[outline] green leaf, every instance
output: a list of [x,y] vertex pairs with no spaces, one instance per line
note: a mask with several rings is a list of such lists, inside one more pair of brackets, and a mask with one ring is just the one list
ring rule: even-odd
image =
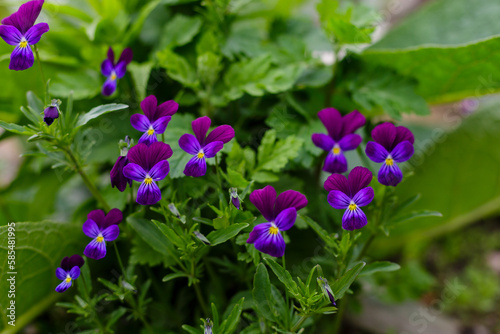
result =
[[163,282],[167,282],[174,279],[182,277],[188,277],[190,276],[182,272],[178,272],[176,273],[169,274],[165,276],[164,276],[162,280]]
[[151,220],[137,218],[130,216],[127,220],[127,222],[142,240],[148,244],[153,249],[161,254],[166,257],[177,256],[177,253],[173,245],[169,239],[165,236],[155,224]]
[[184,45],[190,42],[198,33],[202,25],[202,19],[198,16],[187,16],[180,14],[176,14],[173,18],[169,20],[165,27],[163,31],[162,37],[160,40],[158,49],[162,50],[165,48],[172,48]]
[[177,81],[183,84],[188,87],[194,87],[198,85],[198,82],[196,72],[193,68],[184,57],[181,56],[168,49],[166,49],[157,53],[157,57],[159,62],[159,65],[167,70],[168,76]]
[[237,326],[241,318],[241,315],[245,298],[241,298],[238,302],[233,308],[233,309],[228,317],[224,320],[220,326],[219,331],[221,333],[225,333],[230,334],[234,332],[237,328]]
[[112,112],[112,111],[121,110],[128,108],[128,105],[124,104],[119,104],[113,103],[111,104],[101,105],[97,107],[91,109],[89,112],[82,115],[78,118],[75,128],[76,129],[86,124],[91,120],[99,117],[105,114]]
[[3,121],[0,120],[0,127],[1,127],[7,131],[18,134],[23,135],[30,135],[34,134],[34,132],[23,126],[11,123],[7,123]]
[[223,243],[232,238],[236,236],[240,231],[249,226],[249,224],[244,223],[240,223],[238,224],[234,224],[226,228],[220,229],[213,231],[206,236],[209,241],[211,242],[211,246],[214,246]]
[[368,276],[378,272],[389,272],[398,270],[401,268],[400,265],[392,262],[386,261],[376,261],[374,262],[369,264],[365,266],[359,276]]
[[341,299],[355,280],[365,265],[366,263],[362,262],[359,263],[349,270],[338,280],[331,286],[332,291],[334,294],[336,300]]
[[51,83],[50,90],[50,94],[59,98],[67,98],[72,93],[75,100],[79,100],[93,97],[100,93],[102,84],[100,75],[97,71],[91,70],[85,70],[75,71],[65,73],[61,72],[57,74],[56,79]]
[[291,135],[285,139],[283,139],[276,141],[276,130],[268,130],[265,134],[258,149],[258,165],[256,169],[257,171],[262,170],[277,172],[281,171],[285,167],[289,160],[296,158],[303,143],[303,140]]
[[389,223],[385,226],[390,227],[418,218],[429,217],[440,217],[444,216],[439,212],[437,211],[427,210],[418,210],[420,211],[415,211],[396,217],[389,222]]
[[268,273],[266,268],[264,264],[260,263],[257,267],[256,272],[254,277],[253,296],[254,301],[256,309],[260,315],[267,319],[271,321],[275,321],[274,316],[273,308],[273,304],[271,300],[271,285]]
[[320,225],[309,217],[308,216],[300,215],[306,222],[316,233],[329,247],[337,247],[337,245],[334,239],[329,235],[327,231],[323,229]]
[[288,271],[275,261],[269,258],[265,258],[265,260],[268,265],[272,270],[280,281],[284,284],[288,291],[294,295],[297,296],[299,295],[298,288],[296,283],[292,278],[292,277]]
[[131,74],[134,82],[135,89],[138,95],[138,99],[142,101],[146,96],[146,92],[151,71],[153,66],[153,62],[147,62],[140,64],[135,62],[131,62],[127,67]]

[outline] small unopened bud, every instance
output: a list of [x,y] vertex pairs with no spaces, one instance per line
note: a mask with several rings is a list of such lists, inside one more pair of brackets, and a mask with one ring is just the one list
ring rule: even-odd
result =
[[212,330],[213,324],[209,317],[205,321],[204,330],[204,334],[213,334]]
[[193,232],[196,237],[197,238],[205,244],[207,245],[211,245],[211,242],[202,234],[198,231],[195,231]]
[[176,216],[178,218],[180,218],[180,214],[174,203],[170,203],[169,205],[168,203],[168,208],[172,214]]
[[134,144],[134,140],[129,138],[129,136],[126,136],[124,140],[120,140],[119,143],[120,155],[122,156],[126,156],[130,147]]
[[237,192],[237,188],[233,188],[235,187],[231,188],[230,187],[229,191],[231,199],[231,201],[235,208],[239,210],[240,208],[240,200]]
[[321,277],[318,277],[317,280],[322,290],[325,295],[330,301],[335,307],[336,305],[334,295],[331,288],[328,283],[328,282],[325,278]]
[[47,107],[44,111],[44,122],[49,126],[53,123],[54,119],[58,118],[59,116],[59,105],[62,104],[60,100],[53,99],[50,106]]

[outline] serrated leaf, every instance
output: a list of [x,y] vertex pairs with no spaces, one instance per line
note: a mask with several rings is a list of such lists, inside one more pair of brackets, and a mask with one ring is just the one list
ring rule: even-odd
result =
[[297,157],[299,151],[304,141],[294,136],[290,136],[285,139],[283,139],[276,141],[276,130],[268,130],[265,134],[258,149],[258,163],[256,171],[266,170],[265,171],[279,172],[285,167],[289,160],[291,160]]

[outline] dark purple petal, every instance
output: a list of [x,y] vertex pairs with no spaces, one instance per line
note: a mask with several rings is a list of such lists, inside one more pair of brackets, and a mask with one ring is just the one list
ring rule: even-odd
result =
[[110,210],[106,216],[104,222],[104,223],[101,228],[104,229],[112,225],[117,225],[121,223],[123,219],[123,215],[122,211],[116,208]]
[[335,143],[333,139],[329,136],[324,134],[318,134],[316,133],[312,135],[312,140],[315,146],[316,146],[326,151],[331,151],[333,148]]
[[69,275],[72,279],[72,280],[77,279],[80,275],[80,267],[76,266],[75,266],[70,270]]
[[217,127],[209,133],[204,143],[205,145],[211,143],[211,142],[220,141],[224,143],[224,144],[227,143],[235,137],[235,132],[233,128],[231,126],[227,125],[222,125]]
[[240,208],[240,201],[238,197],[231,197],[231,201],[234,207],[239,210]]
[[327,108],[318,112],[318,116],[332,138],[337,141],[340,139],[342,128],[342,117],[339,111],[333,108]]
[[338,143],[342,151],[346,151],[356,149],[362,141],[362,137],[360,135],[356,134],[349,134],[345,136],[338,142]]
[[162,180],[168,175],[169,171],[169,165],[168,161],[164,160],[162,160],[152,167],[150,171],[149,172],[150,177],[155,181],[159,181]]
[[251,244],[253,243],[261,237],[268,234],[270,229],[272,225],[271,223],[263,223],[255,226],[251,232],[250,231],[249,237],[246,242]]
[[147,132],[150,128],[152,124],[151,123],[149,119],[149,118],[142,114],[133,114],[130,119],[131,124],[133,128],[141,132]]
[[103,237],[105,241],[113,241],[118,237],[119,233],[119,229],[118,225],[111,225],[102,231],[102,237]]
[[273,234],[268,232],[267,234],[263,234],[260,238],[256,240],[254,244],[256,249],[264,253],[274,257],[282,257],[284,254],[286,245],[282,235],[279,233]]
[[380,144],[376,142],[370,141],[369,141],[366,146],[365,152],[368,157],[373,161],[379,163],[384,162],[385,160],[389,155],[388,151]]
[[396,146],[392,151],[390,155],[396,162],[402,162],[406,161],[412,157],[414,153],[414,148],[412,144],[408,141],[404,141],[400,143],[396,145]]
[[146,178],[147,173],[140,165],[133,163],[129,163],[124,167],[123,172],[124,176],[128,178],[136,181],[141,182]]
[[350,191],[348,194],[351,198],[362,189],[368,186],[371,181],[373,176],[371,172],[368,168],[358,166],[358,167],[353,168],[349,174],[348,179],[348,184]]
[[375,141],[381,145],[389,152],[392,150],[394,141],[395,141],[397,131],[395,126],[391,123],[386,122],[378,125],[372,130],[372,137]]
[[351,201],[350,197],[343,192],[339,190],[333,190],[329,192],[327,199],[328,202],[333,208],[338,209],[345,209],[350,206],[350,201]]
[[222,149],[224,144],[223,143],[222,141],[215,141],[207,144],[203,147],[203,152],[206,158],[211,158],[215,157],[218,152]]
[[21,33],[16,27],[8,25],[3,25],[1,26],[0,27],[0,36],[7,44],[12,45],[18,45],[21,41],[23,37]]
[[367,218],[363,211],[361,209],[357,208],[354,210],[347,209],[344,214],[342,218],[342,228],[345,230],[350,230],[350,231],[362,228],[362,227],[366,226],[367,222]]
[[277,227],[278,227],[280,231],[285,231],[290,229],[294,224],[296,220],[297,216],[297,211],[294,207],[290,207],[280,212],[275,219],[275,223]]
[[397,128],[396,126],[396,137],[393,145],[395,146],[400,143],[404,141],[408,141],[412,144],[414,144],[414,136],[412,132],[408,129],[407,128],[402,126],[398,126]]
[[113,63],[108,59],[107,59],[103,61],[101,65],[101,73],[106,77],[107,77],[111,76],[112,72],[114,69]]
[[122,52],[120,57],[118,63],[122,62],[128,65],[132,60],[133,58],[133,53],[131,48],[125,48]]
[[192,128],[195,135],[197,139],[201,146],[203,146],[205,141],[206,134],[209,128],[210,128],[211,122],[210,118],[206,116],[204,116],[194,120],[192,123]]
[[14,50],[11,55],[11,60],[9,65],[9,69],[18,71],[27,69],[33,66],[34,62],[34,56],[32,51],[29,46],[23,47],[17,46]]
[[297,211],[305,207],[308,203],[306,196],[299,192],[294,190],[287,190],[280,194],[277,198],[275,204],[273,217],[277,217],[283,210],[293,207]]
[[117,76],[115,77],[119,79],[124,77],[126,73],[127,68],[127,64],[124,62],[118,62],[114,68],[114,71],[116,75]]
[[326,158],[324,163],[323,170],[330,173],[343,173],[347,171],[347,161],[345,157],[342,152],[338,153],[339,154],[334,154],[331,152],[329,152]]
[[57,107],[55,106],[48,106],[44,111],[44,121],[48,126],[52,124],[54,120],[55,119],[59,117],[59,112]]
[[136,202],[139,204],[144,205],[151,205],[155,204],[159,201],[161,200],[161,193],[160,189],[156,183],[154,182],[147,184],[144,181],[140,186],[138,190]]
[[194,135],[190,134],[185,134],[180,137],[179,141],[179,145],[181,149],[188,153],[192,155],[196,155],[197,154],[201,151],[201,147],[198,141]]
[[90,212],[87,216],[88,219],[92,220],[100,227],[104,226],[105,222],[105,218],[106,216],[103,210],[98,209]]
[[9,17],[2,19],[1,23],[5,25],[10,25],[15,27],[23,34],[27,32],[34,24],[39,15],[43,5],[44,0],[33,0],[21,5],[17,12],[13,13]]
[[355,204],[359,207],[362,207],[367,205],[371,203],[374,197],[374,192],[373,188],[369,187],[365,187],[367,188],[362,189],[356,193],[352,199]]
[[64,270],[68,272],[75,266],[82,267],[84,263],[83,259],[80,255],[76,254],[70,257],[64,257],[61,262],[61,266],[60,267]]
[[273,187],[268,185],[262,189],[255,190],[250,194],[249,198],[251,203],[255,206],[268,222],[273,222],[275,217],[274,214],[274,208],[276,200],[276,192]]
[[59,284],[56,288],[55,291],[61,293],[67,290],[72,285],[72,281],[68,282],[66,282],[65,280]]
[[113,49],[110,46],[107,53],[107,58],[111,63],[113,66],[114,68],[115,62],[115,57]]
[[40,39],[43,34],[49,31],[49,25],[46,23],[38,23],[32,27],[26,32],[25,37],[28,42],[29,45],[34,45],[38,43]]
[[152,125],[152,129],[153,128],[155,133],[158,134],[163,134],[166,129],[171,119],[171,116],[166,116],[158,118]]
[[343,137],[349,134],[351,134],[361,127],[366,123],[366,118],[360,113],[356,110],[348,114],[343,117],[342,122],[343,125],[342,130],[341,136]]
[[157,106],[157,100],[155,96],[153,95],[148,95],[141,103],[141,108],[148,119],[152,120],[153,122],[156,118],[155,117]]
[[140,165],[146,172],[150,170],[154,165],[160,161],[165,160],[171,157],[173,152],[170,146],[162,142],[156,142],[148,146],[146,144],[140,143],[136,145],[130,149],[127,155],[128,160],[133,163]]
[[349,194],[349,188],[348,184],[347,179],[344,175],[338,174],[333,174],[328,177],[324,184],[324,186],[325,190],[329,192],[333,190],[338,190],[346,194]]
[[173,100],[169,100],[157,106],[156,117],[157,118],[158,118],[166,116],[172,116],[177,112],[179,105],[178,103]]
[[207,170],[205,158],[198,158],[198,156],[194,156],[194,157],[190,159],[186,165],[184,170],[183,172],[186,176],[190,176],[197,177],[204,176],[206,173],[206,168]]
[[382,184],[388,186],[395,186],[402,181],[403,176],[401,171],[397,164],[393,162],[394,163],[390,166],[385,163],[382,166],[379,171],[378,176],[378,181]]
[[55,274],[56,272],[56,277],[60,280],[62,280],[66,279],[67,273],[64,269],[60,268],[57,268]]
[[131,187],[132,181],[132,180],[124,176],[123,172],[123,168],[128,164],[128,160],[126,156],[120,156],[116,161],[110,173],[110,178],[112,187],[116,187],[120,192],[123,192],[126,188],[126,187],[128,183]]
[[117,84],[116,80],[108,79],[107,79],[104,84],[102,89],[102,93],[104,96],[108,96],[112,95],[115,91],[117,86]]
[[99,235],[100,231],[100,229],[97,223],[94,221],[90,219],[87,219],[83,225],[82,228],[84,234],[91,238],[95,238]]
[[105,241],[98,242],[94,238],[86,247],[84,250],[84,255],[89,258],[96,260],[103,259],[106,255],[106,248]]

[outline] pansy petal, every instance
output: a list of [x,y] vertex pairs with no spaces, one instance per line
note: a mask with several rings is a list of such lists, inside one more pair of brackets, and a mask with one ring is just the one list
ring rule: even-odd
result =
[[369,141],[366,146],[365,152],[369,159],[375,162],[380,163],[384,162],[386,158],[387,158],[389,154],[387,150],[380,144],[378,143],[373,141]]
[[343,126],[342,127],[342,131],[341,136],[344,137],[349,134],[351,134],[364,125],[365,125],[366,121],[366,120],[365,116],[356,110],[348,114],[343,117],[342,122]]
[[350,191],[348,194],[351,198],[362,189],[369,185],[373,177],[372,172],[367,168],[358,166],[358,167],[353,168],[349,174],[348,179],[348,184]]
[[282,257],[284,254],[286,245],[283,236],[279,233],[273,234],[270,233],[263,235],[258,239],[254,243],[256,249],[264,253],[274,257]]
[[138,189],[137,198],[136,200],[138,204],[145,205],[151,205],[155,204],[159,201],[161,200],[161,193],[160,189],[156,183],[155,182],[148,184],[147,184],[143,182]]
[[145,144],[141,143],[136,145],[129,150],[127,157],[130,162],[137,164],[143,167],[145,171],[149,171],[155,164],[162,160],[165,160],[171,157],[173,152],[172,151],[171,146],[162,142],[155,142],[149,146]]
[[120,192],[123,192],[126,188],[127,184],[131,185],[132,181],[124,176],[123,173],[123,168],[128,164],[128,160],[126,156],[119,156],[116,161],[111,171],[110,172],[110,179],[112,187],[116,187]]
[[92,220],[99,226],[103,226],[105,222],[105,215],[104,211],[100,209],[96,209],[88,213],[87,218]]
[[1,23],[5,25],[9,25],[14,26],[23,34],[27,32],[34,24],[40,13],[44,2],[44,0],[33,0],[21,5],[17,12],[13,13],[9,17],[2,19]]
[[179,141],[179,145],[181,149],[188,153],[192,155],[196,155],[201,149],[201,147],[198,141],[194,135],[190,134],[185,134],[180,137]]
[[167,116],[172,116],[177,112],[179,105],[178,103],[173,100],[169,100],[157,106],[156,117],[157,118]]
[[299,192],[294,190],[287,190],[278,195],[275,203],[274,212],[273,216],[277,216],[284,210],[290,208],[295,208],[296,211],[298,211],[306,206],[308,203],[306,196]]
[[272,186],[268,185],[262,189],[255,190],[250,194],[249,198],[251,203],[255,206],[268,222],[272,222],[275,218],[274,213],[274,208],[276,200],[276,191]]
[[141,107],[142,110],[149,120],[150,119],[154,119],[155,114],[157,107],[157,98],[153,95],[149,95],[140,103]]
[[211,143],[211,142],[220,141],[224,143],[224,144],[227,143],[235,137],[235,132],[233,128],[231,126],[227,125],[222,125],[217,127],[209,133],[204,143],[205,145]]
[[133,53],[131,48],[125,48],[122,52],[118,61],[118,63],[123,62],[126,64],[128,64],[132,61],[133,57]]
[[87,219],[83,225],[82,228],[84,234],[91,238],[94,238],[98,236],[100,232],[100,229],[97,223],[91,219]]
[[260,237],[268,234],[270,229],[272,225],[271,223],[263,223],[255,226],[251,232],[250,231],[249,237],[246,242],[249,243],[256,243],[254,242],[260,238]]
[[211,158],[215,157],[218,152],[223,148],[224,143],[221,141],[213,141],[215,142],[211,142],[203,147],[203,151],[205,155],[206,158]]
[[113,49],[110,46],[108,49],[107,55],[107,59],[110,61],[114,68],[115,61],[115,57]]
[[55,291],[61,293],[67,290],[72,285],[72,281],[68,282],[66,282],[65,280],[59,284],[56,288]]
[[169,171],[169,164],[167,160],[162,160],[153,166],[149,172],[150,177],[155,181],[159,181],[162,180],[168,175]]
[[64,269],[58,267],[56,270],[56,276],[59,280],[63,280],[66,279],[67,273]]
[[327,108],[318,112],[318,116],[323,124],[327,130],[329,135],[335,140],[339,140],[341,135],[342,125],[342,117],[339,111],[333,108]]
[[394,146],[404,141],[408,141],[412,144],[414,144],[414,136],[412,132],[407,128],[403,126],[399,126],[397,127],[396,128],[396,137],[394,142]]
[[290,207],[290,208],[284,210],[279,213],[275,219],[275,223],[277,227],[278,227],[280,231],[285,231],[290,229],[294,224],[296,220],[297,216],[297,211],[294,207]]
[[401,182],[403,177],[402,172],[395,162],[394,164],[390,166],[384,163],[380,169],[378,175],[378,181],[382,184],[388,186],[395,186]]
[[343,152],[344,151],[353,150],[357,148],[362,141],[362,137],[360,135],[356,134],[348,134],[343,137],[338,143]]
[[112,225],[117,225],[121,223],[123,219],[123,215],[122,211],[116,208],[110,210],[106,216],[102,228],[106,228]]
[[67,271],[68,271],[75,266],[82,267],[84,263],[84,259],[79,254],[75,254],[68,258],[67,266],[68,265]]
[[329,192],[333,190],[338,190],[346,194],[350,193],[349,192],[349,188],[347,179],[344,175],[338,174],[333,174],[328,177],[324,184],[324,189],[328,191]]
[[105,241],[113,241],[118,237],[119,233],[119,229],[118,225],[112,225],[108,227],[103,231],[102,230],[102,235]]
[[171,116],[165,116],[159,118],[152,124],[155,134],[160,134],[164,133],[171,119]]
[[362,189],[355,194],[352,200],[358,207],[362,207],[367,205],[371,203],[374,197],[374,191],[372,187],[367,187],[363,189]]
[[28,42],[29,45],[33,45],[38,43],[40,39],[43,34],[49,31],[49,25],[46,23],[38,23],[32,27],[26,32],[25,37]]
[[27,69],[33,66],[34,62],[34,56],[32,51],[29,46],[21,48],[22,47],[17,46],[14,50],[11,55],[11,60],[9,65],[9,69],[18,71]]
[[195,155],[194,157],[190,159],[186,165],[184,170],[183,172],[186,176],[190,176],[197,177],[203,176],[206,174],[206,170],[207,168],[205,158],[199,158]]
[[342,173],[346,172],[348,168],[347,165],[347,161],[345,157],[342,152],[338,153],[339,154],[334,154],[331,152],[329,152],[326,158],[324,163],[323,170],[330,173]]
[[206,116],[204,116],[197,119],[192,122],[192,128],[195,135],[200,145],[203,145],[205,141],[206,134],[209,128],[210,128],[211,122],[210,118]]
[[23,37],[21,33],[16,27],[8,25],[4,25],[0,26],[0,36],[7,44],[12,45],[17,45],[21,42],[22,38]]
[[395,148],[393,149],[391,153],[391,157],[397,162],[403,162],[408,160],[413,156],[414,152],[414,148],[412,144],[408,141],[404,141],[398,144],[397,144]]
[[103,259],[106,255],[106,246],[104,241],[100,242],[97,242],[94,238],[86,247],[84,250],[84,255],[89,258],[96,260]]
[[151,136],[148,132],[144,132],[142,136],[140,138],[138,142],[139,143],[143,143],[149,146],[158,141],[156,134],[151,134]]
[[341,191],[339,190],[333,190],[329,192],[327,199],[328,202],[333,208],[338,209],[345,209],[350,205],[350,201],[351,201],[350,197]]
[[136,181],[141,182],[146,178],[147,172],[139,165],[134,163],[130,163],[124,167],[123,172],[124,176],[128,178]]
[[107,59],[103,61],[101,65],[101,73],[106,77],[112,76],[111,75],[114,68],[112,62],[108,59]]
[[334,141],[329,135],[316,133],[312,135],[312,140],[315,146],[316,146],[326,151],[331,151],[334,146]]
[[391,123],[387,122],[377,125],[372,131],[372,137],[375,141],[381,145],[388,151],[392,151],[392,146],[395,140],[397,131],[396,132],[396,127]]
[[114,70],[117,78],[119,79],[124,77],[126,73],[127,68],[127,64],[124,62],[118,62],[115,67]]
[[73,280],[78,278],[80,275],[80,267],[76,266],[75,266],[70,270],[69,275]]
[[149,119],[145,115],[136,113],[138,114],[133,114],[130,118],[130,120],[132,127],[138,131],[143,132],[144,132],[148,131],[151,125],[152,125]]
[[105,96],[109,96],[113,94],[116,90],[117,85],[117,81],[109,78],[105,82],[102,89],[102,94]]
[[359,229],[367,225],[367,218],[363,211],[361,209],[357,208],[355,210],[351,210],[347,209],[344,214],[342,218],[342,227],[344,230],[348,230],[350,231],[354,230]]

